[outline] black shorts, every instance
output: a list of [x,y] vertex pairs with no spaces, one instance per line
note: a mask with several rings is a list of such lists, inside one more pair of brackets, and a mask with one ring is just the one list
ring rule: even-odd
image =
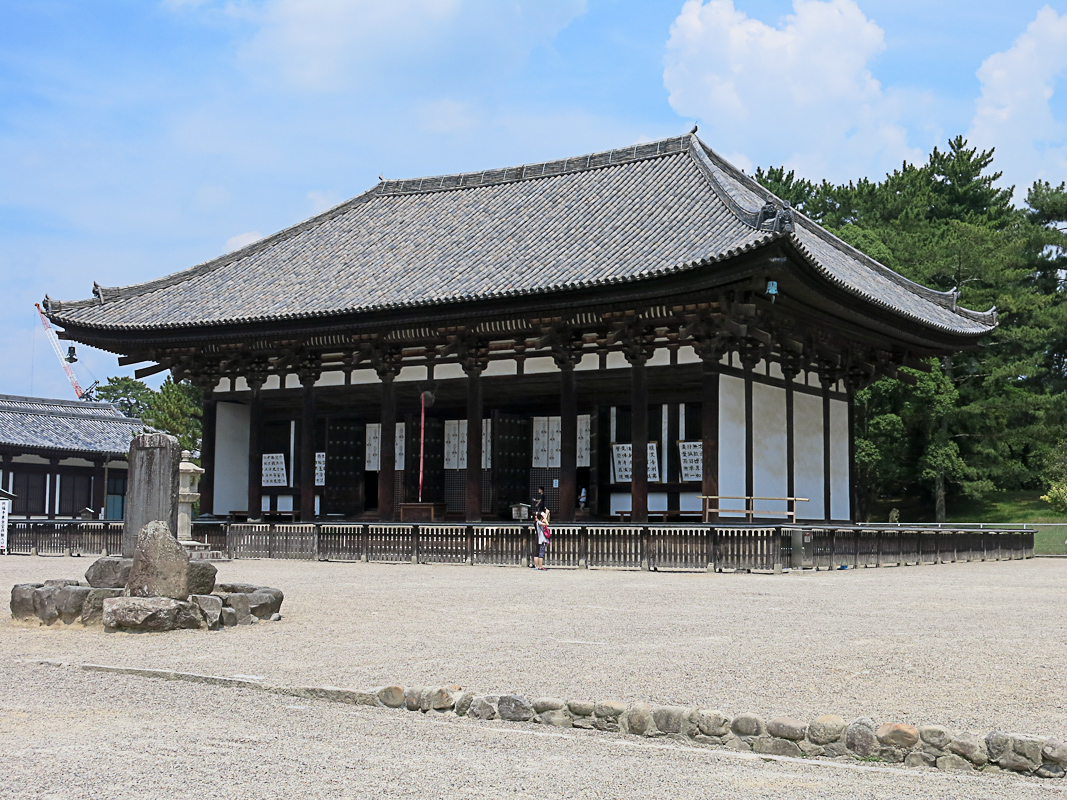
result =
[[542,542],[539,544],[538,557],[544,559],[546,555],[547,546],[547,542]]

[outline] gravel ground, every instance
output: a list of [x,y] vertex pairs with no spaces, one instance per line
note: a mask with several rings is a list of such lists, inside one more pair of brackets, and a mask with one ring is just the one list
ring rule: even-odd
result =
[[[250,560],[219,564],[219,579],[275,586],[286,592],[282,621],[216,632],[185,631],[162,635],[107,634],[94,630],[16,627],[6,616],[0,620],[0,664],[40,658],[264,677],[268,682],[370,687],[393,681],[408,685],[456,683],[478,692],[514,691],[576,699],[647,700],[807,718],[823,712],[985,731],[994,728],[1067,738],[1067,628],[1067,558],[1028,561],[859,570],[774,576],[647,573],[603,570],[539,572],[515,568],[322,563]],[[0,557],[0,586],[48,578],[81,577],[89,558]]]
[[490,723],[309,701],[251,691],[83,672],[72,667],[49,667],[8,660],[0,674],[0,748],[4,754],[0,798],[166,800],[309,798],[509,797],[542,799],[639,797],[772,799],[833,798],[840,800],[911,797],[943,800],[1063,798],[1065,789],[1051,782],[1008,775],[959,775],[932,770],[777,761],[679,743],[581,731],[557,731],[499,722]]

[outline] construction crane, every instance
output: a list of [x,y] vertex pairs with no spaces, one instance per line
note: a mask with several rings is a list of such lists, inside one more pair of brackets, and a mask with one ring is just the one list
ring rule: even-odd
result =
[[77,379],[71,366],[78,360],[73,346],[69,347],[66,357],[64,355],[57,334],[42,310],[40,304],[34,304],[46,333],[47,338],[63,369],[76,395],[79,400],[92,401],[94,392],[100,381],[94,381],[87,389],[83,389]]

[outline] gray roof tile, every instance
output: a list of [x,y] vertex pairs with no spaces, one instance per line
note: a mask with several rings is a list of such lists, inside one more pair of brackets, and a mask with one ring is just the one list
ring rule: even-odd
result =
[[914,320],[954,333],[979,334],[994,326],[993,316],[957,309],[953,297],[914,284],[859,253],[799,215],[795,234],[780,234],[756,229],[755,214],[772,195],[690,135],[575,158],[476,173],[384,182],[340,206],[244,248],[174,275],[131,287],[96,288],[94,300],[49,303],[49,314],[56,322],[98,329],[154,330],[255,321],[302,318],[515,295],[620,282],[692,268],[713,268],[714,263],[789,235],[824,277],[857,296]]
[[92,455],[120,457],[127,455],[131,438],[139,432],[151,429],[138,419],[126,417],[112,404],[0,395],[0,445],[36,451],[56,451]]

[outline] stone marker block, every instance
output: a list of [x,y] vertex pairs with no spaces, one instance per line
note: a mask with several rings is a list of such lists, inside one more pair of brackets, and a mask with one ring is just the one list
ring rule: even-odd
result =
[[189,597],[188,586],[189,560],[184,547],[180,545],[164,522],[158,520],[147,523],[140,532],[125,593],[131,597],[164,597],[184,601]]
[[90,587],[97,588],[124,588],[128,581],[133,562],[133,558],[102,557],[93,562],[85,572],[85,578]]
[[122,556],[133,557],[137,546],[140,531],[148,523],[156,520],[166,522],[172,532],[177,530],[178,512],[180,447],[175,437],[161,433],[139,434],[131,441],[128,465],[125,517],[122,540]]

